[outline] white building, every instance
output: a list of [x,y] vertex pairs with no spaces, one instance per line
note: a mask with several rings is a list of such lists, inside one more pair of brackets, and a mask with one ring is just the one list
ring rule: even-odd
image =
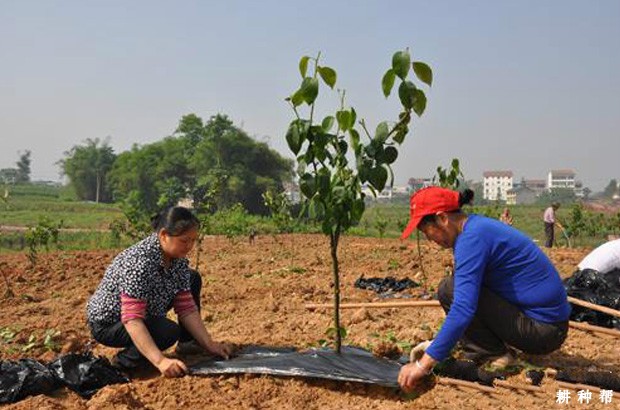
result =
[[506,201],[507,197],[507,192],[513,188],[513,175],[512,171],[485,171],[483,174],[483,198],[486,200],[493,200],[491,201],[499,200]]
[[284,191],[287,198],[290,203],[295,204],[300,202],[301,200],[301,194],[299,186],[295,183],[289,182],[284,182],[283,185]]
[[408,188],[410,192],[415,192],[421,189],[429,187],[434,185],[433,179],[431,178],[417,178],[411,177],[408,181]]
[[552,170],[548,173],[547,182],[547,189],[549,190],[561,188],[576,189],[576,183],[575,178],[576,174],[573,170],[567,169],[562,169],[560,170]]
[[367,184],[363,184],[362,188],[362,192],[366,195],[366,199],[375,200],[390,200],[398,196],[402,196],[406,197],[409,191],[407,186],[396,186],[390,187],[388,184],[381,192],[377,192],[377,196],[375,197],[372,191]]

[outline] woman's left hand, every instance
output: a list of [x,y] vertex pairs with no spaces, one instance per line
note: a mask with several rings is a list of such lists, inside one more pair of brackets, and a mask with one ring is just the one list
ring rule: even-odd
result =
[[233,350],[233,346],[230,344],[224,343],[212,342],[208,347],[208,351],[213,354],[220,356],[227,360],[228,360]]
[[401,368],[398,378],[398,382],[402,390],[407,393],[411,391],[420,380],[428,374],[422,369],[414,363],[409,363]]

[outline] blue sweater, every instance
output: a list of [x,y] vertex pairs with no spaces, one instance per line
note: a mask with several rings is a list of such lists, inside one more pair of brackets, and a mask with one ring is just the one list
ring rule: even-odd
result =
[[446,357],[467,328],[473,318],[477,308],[481,285],[517,307],[528,317],[544,323],[553,323],[569,320],[570,310],[566,293],[558,273],[548,258],[533,241],[517,230],[497,220],[477,215],[469,215],[463,228],[463,232],[458,235],[454,247],[454,299],[443,325],[436,338],[426,352],[435,360],[440,361]]

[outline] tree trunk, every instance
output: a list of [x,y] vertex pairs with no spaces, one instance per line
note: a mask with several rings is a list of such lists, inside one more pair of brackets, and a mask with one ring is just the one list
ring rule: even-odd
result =
[[97,169],[96,180],[96,198],[95,202],[98,203],[99,203],[100,191],[101,180],[100,173]]
[[330,239],[331,239],[330,243],[333,271],[334,299],[334,315],[335,337],[335,349],[338,354],[341,350],[341,342],[340,311],[340,296],[339,273],[339,264],[337,255],[337,251],[340,233],[339,231],[339,227],[336,227],[336,232],[331,234]]

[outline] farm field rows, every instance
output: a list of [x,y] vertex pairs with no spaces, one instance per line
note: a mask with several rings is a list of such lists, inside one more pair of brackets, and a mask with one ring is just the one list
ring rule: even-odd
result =
[[[234,242],[220,236],[204,239],[201,271],[203,280],[202,317],[215,338],[233,343],[304,347],[317,345],[331,325],[330,312],[310,312],[304,309],[305,302],[331,302],[329,245],[322,235],[282,235],[278,236],[259,236],[253,245],[243,241]],[[497,409],[551,408],[555,406],[557,385],[549,380],[543,383],[545,394],[537,395],[501,389],[501,394],[491,397],[472,391],[439,385],[408,402],[396,390],[359,384],[256,376],[196,377],[166,379],[154,374],[144,374],[127,385],[107,386],[88,401],[65,389],[58,390],[53,397],[38,396],[4,407],[14,409],[192,408],[377,409],[449,409],[460,408]],[[0,261],[14,296],[6,295],[6,284],[1,284],[0,353],[3,360],[30,357],[51,361],[60,352],[82,351],[89,342],[90,336],[84,319],[86,302],[117,250],[42,253],[37,266],[32,271],[24,254],[1,254]],[[396,239],[347,237],[343,237],[340,251],[342,302],[376,301],[377,297],[371,292],[354,288],[353,283],[360,275],[375,276],[415,277],[420,270],[415,241],[403,242]],[[371,348],[387,338],[413,344],[432,336],[442,323],[443,313],[439,308],[414,309],[344,310],[342,315],[348,334],[345,343]],[[572,329],[562,349],[546,357],[521,356],[534,365],[567,368],[572,367],[620,370],[620,347],[611,336],[598,336]],[[428,275],[427,290],[434,290],[452,264],[451,252],[424,246],[424,266]],[[578,262],[590,249],[552,249],[549,254],[563,277],[570,275]],[[111,357],[114,350],[96,344],[93,352]],[[587,408],[612,408],[593,401]],[[412,297],[419,297],[423,290],[410,290]],[[46,333],[54,336],[43,344]],[[518,375],[508,380],[519,384]]]

